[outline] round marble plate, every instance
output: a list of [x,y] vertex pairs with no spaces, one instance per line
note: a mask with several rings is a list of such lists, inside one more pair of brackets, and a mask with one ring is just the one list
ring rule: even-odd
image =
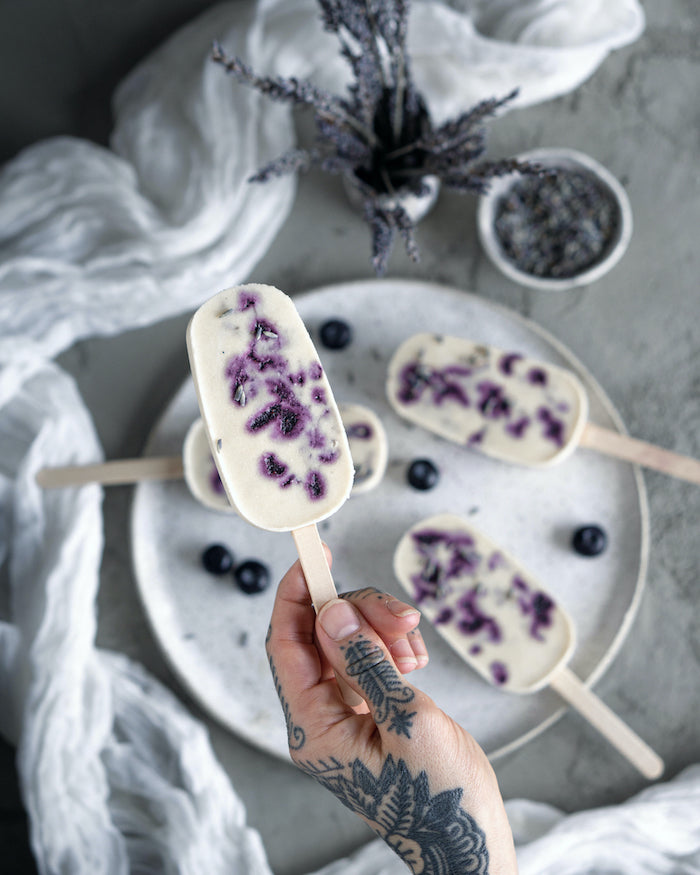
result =
[[[334,575],[339,591],[372,585],[404,597],[391,569],[394,550],[405,529],[428,515],[449,511],[469,516],[474,525],[514,555],[565,605],[577,625],[578,643],[570,667],[591,684],[603,673],[629,630],[644,584],[648,541],[647,507],[642,478],[634,467],[581,448],[557,468],[538,470],[510,466],[449,443],[401,420],[385,400],[384,383],[388,358],[408,335],[425,330],[456,334],[568,367],[577,373],[589,392],[590,420],[609,428],[624,430],[612,405],[587,371],[562,345],[536,325],[507,310],[465,292],[415,281],[377,280],[332,286],[298,296],[295,301],[317,345],[338,401],[358,402],[372,407],[387,426],[390,458],[385,478],[373,492],[353,496],[334,516],[319,526],[334,555]],[[256,746],[282,757],[288,757],[285,727],[263,647],[276,587],[252,597],[239,592],[230,576],[209,576],[200,565],[201,550],[213,542],[227,543],[238,561],[258,557],[268,564],[276,581],[296,558],[291,535],[259,531],[236,516],[209,510],[191,498],[184,481],[143,483],[136,487],[132,515],[132,548],[139,591],[154,634],[181,682],[214,718]],[[549,726],[563,710],[561,700],[549,689],[527,696],[508,694],[486,685],[424,622],[423,631],[431,656],[430,666],[410,677],[477,738],[493,759],[515,748]],[[187,428],[199,414],[192,382],[188,380],[167,408],[148,441],[147,454],[179,454]],[[609,548],[598,558],[582,558],[569,547],[572,530],[591,521],[601,524],[609,534]],[[354,325],[354,342],[343,351],[328,351],[318,341],[318,327],[329,317],[342,317]],[[406,468],[416,457],[429,457],[438,464],[442,478],[433,490],[419,493],[406,483]]]

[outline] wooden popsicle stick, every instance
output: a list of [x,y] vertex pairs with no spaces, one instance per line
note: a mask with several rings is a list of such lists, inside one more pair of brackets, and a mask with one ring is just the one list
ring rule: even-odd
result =
[[676,478],[700,485],[700,460],[672,452],[657,446],[588,422],[584,428],[579,441],[580,446],[587,447],[608,455],[665,473]]
[[36,480],[39,486],[46,489],[79,486],[91,483],[100,483],[106,485],[118,485],[153,479],[178,479],[184,476],[182,456],[170,456],[117,460],[96,464],[47,468],[40,469],[37,473]]
[[661,776],[664,769],[664,764],[660,757],[628,726],[606,705],[567,667],[562,667],[550,678],[550,686],[581,714],[587,720],[648,779],[654,780]]
[[[317,614],[327,602],[338,597],[326,555],[316,524],[311,524],[291,531],[315,611]],[[336,678],[344,700],[351,707],[361,704],[363,700],[341,677],[336,674]]]

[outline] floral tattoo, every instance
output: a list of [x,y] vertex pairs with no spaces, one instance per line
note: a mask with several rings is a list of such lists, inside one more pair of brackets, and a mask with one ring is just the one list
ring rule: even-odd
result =
[[414,777],[403,759],[395,761],[390,754],[385,761],[380,773],[377,777],[358,758],[346,767],[335,758],[317,763],[307,762],[300,764],[301,768],[334,794],[345,806],[362,817],[407,865],[414,875],[488,875],[489,859],[485,835],[474,820],[460,805],[463,790],[459,788],[431,794],[425,770]]

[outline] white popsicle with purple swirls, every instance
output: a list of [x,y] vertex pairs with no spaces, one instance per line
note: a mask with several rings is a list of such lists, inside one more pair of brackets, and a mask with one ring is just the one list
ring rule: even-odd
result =
[[345,402],[338,405],[348,440],[355,473],[352,491],[353,495],[369,492],[379,485],[384,476],[388,461],[388,441],[385,428],[376,413],[368,407],[357,403]]
[[700,460],[671,451],[587,421],[588,401],[583,385],[572,372],[554,365],[529,358],[518,351],[508,351],[450,335],[420,333],[406,339],[395,352],[389,364],[386,387],[389,402],[403,418],[447,439],[505,462],[536,467],[545,467],[563,461],[579,446],[653,469],[700,486]]
[[[251,524],[269,531],[292,532],[311,600],[316,611],[338,595],[316,524],[337,511],[351,494],[354,472],[349,445],[338,407],[311,338],[291,299],[276,287],[259,284],[247,284],[222,291],[204,303],[192,317],[187,330],[187,348],[197,396],[211,451],[228,499],[236,511]],[[355,705],[362,701],[341,677],[337,682],[346,704]]]
[[659,756],[569,669],[568,664],[575,647],[575,631],[573,621],[555,598],[513,557],[459,516],[446,513],[427,518],[415,524],[404,534],[395,551],[394,566],[396,577],[423,614],[460,657],[491,684],[505,691],[524,694],[549,686],[557,692],[648,778],[656,779],[665,768]]
[[421,333],[408,338],[395,352],[389,364],[387,390],[390,403],[401,416],[447,439],[501,460],[525,465],[544,466],[563,460],[576,446],[586,422],[588,407],[586,394],[578,379],[567,370],[529,358],[521,354],[447,335]]
[[192,371],[211,450],[229,500],[239,514],[256,526],[272,531],[290,531],[322,520],[337,510],[346,500],[352,487],[353,469],[348,443],[338,409],[315,347],[289,296],[271,286],[248,284],[223,291],[201,306],[189,324],[187,339]]
[[461,518],[452,514],[439,514],[416,524],[404,535],[395,552],[394,568],[397,578],[418,607],[462,658],[491,683],[513,692],[530,692],[547,684],[550,675],[568,660],[575,646],[575,629],[567,613],[549,593],[545,592],[536,580],[499,547]]

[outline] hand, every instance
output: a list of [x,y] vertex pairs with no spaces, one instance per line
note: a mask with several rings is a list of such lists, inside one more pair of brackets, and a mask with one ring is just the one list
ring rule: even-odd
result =
[[[417,610],[376,589],[358,590],[326,604],[316,619],[300,565],[297,561],[280,582],[267,641],[268,657],[286,720],[292,760],[367,822],[415,873],[426,875],[465,875],[469,873],[517,873],[511,832],[494,772],[479,745],[425,694],[404,680],[405,673],[427,663],[427,652],[417,627],[420,616]],[[363,697],[365,703],[353,709],[344,704],[335,676],[335,672]]]

